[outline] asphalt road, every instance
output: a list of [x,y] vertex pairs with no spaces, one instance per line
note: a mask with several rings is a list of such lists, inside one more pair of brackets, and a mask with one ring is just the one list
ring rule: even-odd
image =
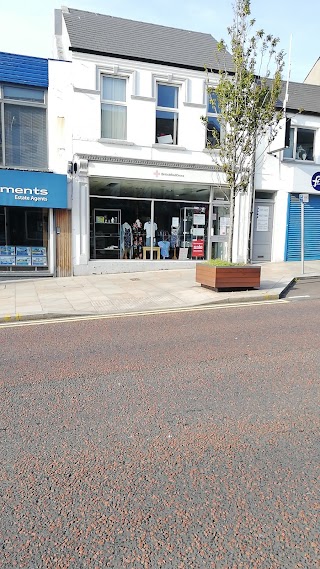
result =
[[287,299],[294,300],[320,299],[320,278],[304,278],[296,281],[296,282],[289,290],[286,296]]
[[102,567],[123,568],[310,569],[318,566],[319,557],[317,529],[319,495],[317,481],[319,462],[319,324],[320,300],[181,313],[55,324],[0,328],[1,404],[1,476],[3,489],[1,511],[2,538],[0,568],[96,569]]

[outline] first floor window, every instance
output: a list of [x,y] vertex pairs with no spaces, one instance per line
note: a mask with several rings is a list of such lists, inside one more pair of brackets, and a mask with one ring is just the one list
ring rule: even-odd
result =
[[157,87],[157,99],[156,122],[156,143],[176,145],[178,144],[178,87],[170,85],[158,84]]
[[106,76],[102,76],[101,105],[101,137],[122,140],[126,140],[127,136],[127,117],[126,94],[126,79]]
[[284,150],[283,154],[284,158],[290,158],[299,160],[314,161],[314,142],[315,130],[294,127],[290,128],[289,147]]
[[208,94],[207,105],[207,117],[206,140],[206,146],[209,148],[213,148],[219,146],[221,138],[221,127],[219,119],[220,110],[216,93],[213,91]]
[[0,116],[0,160],[5,166],[25,168],[44,169],[48,168],[47,151],[47,125],[46,98],[44,89],[31,88],[17,85],[13,86],[7,85],[3,85],[1,89]]
[[46,109],[36,107],[8,104],[4,104],[4,111],[5,143],[5,157],[6,165],[21,167],[45,169],[47,166],[47,151],[46,128]]

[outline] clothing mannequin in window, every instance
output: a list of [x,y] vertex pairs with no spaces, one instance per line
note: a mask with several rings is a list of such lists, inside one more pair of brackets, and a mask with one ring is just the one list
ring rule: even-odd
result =
[[144,229],[146,232],[146,246],[149,247],[151,246],[151,236],[153,239],[153,245],[155,245],[155,233],[157,229],[158,228],[156,223],[154,222],[152,228],[151,219],[149,219],[144,225]]
[[129,223],[127,222],[126,222],[122,224],[121,228],[120,237],[120,241],[121,255],[123,259],[130,259],[132,255],[132,250],[133,240],[132,229]]

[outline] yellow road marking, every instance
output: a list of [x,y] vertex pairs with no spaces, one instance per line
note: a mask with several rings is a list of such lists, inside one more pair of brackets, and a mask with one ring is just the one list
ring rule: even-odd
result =
[[88,315],[65,317],[21,321],[16,322],[0,323],[0,328],[13,328],[26,326],[30,326],[67,323],[84,321],[113,319],[135,317],[161,315],[172,314],[184,312],[197,312],[217,310],[237,308],[243,308],[251,306],[262,306],[278,304],[283,305],[291,302],[287,300],[269,300],[265,301],[259,301],[223,304],[217,304],[209,306],[187,307],[154,310],[135,312],[130,312],[107,314]]

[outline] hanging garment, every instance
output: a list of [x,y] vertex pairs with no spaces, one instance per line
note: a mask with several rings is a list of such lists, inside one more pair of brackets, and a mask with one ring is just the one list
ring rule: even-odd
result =
[[159,241],[158,244],[159,248],[160,246],[160,251],[162,258],[169,258],[170,241]]

